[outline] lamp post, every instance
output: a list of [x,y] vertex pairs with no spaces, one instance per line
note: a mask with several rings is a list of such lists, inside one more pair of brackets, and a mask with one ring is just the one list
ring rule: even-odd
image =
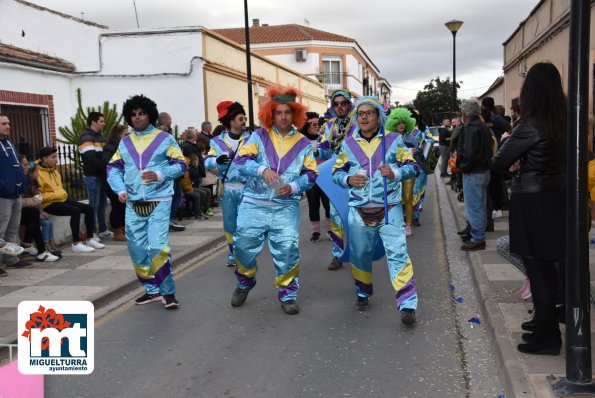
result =
[[452,117],[456,112],[457,97],[456,82],[456,34],[462,25],[464,21],[454,20],[454,19],[444,24],[449,30],[452,34],[453,38],[453,96]]
[[245,29],[246,54],[247,74],[248,101],[248,108],[249,128],[250,132],[254,132],[253,107],[253,99],[252,82],[251,61],[250,36],[249,32],[250,28],[248,22],[248,0],[244,0],[244,7]]

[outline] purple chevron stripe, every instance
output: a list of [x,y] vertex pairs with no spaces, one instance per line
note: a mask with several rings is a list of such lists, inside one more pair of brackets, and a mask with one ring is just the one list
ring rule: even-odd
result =
[[142,283],[147,283],[156,286],[160,286],[163,282],[171,273],[171,266],[170,259],[168,256],[168,259],[164,265],[155,273],[154,277],[150,279],[146,279],[141,277],[137,275],[138,280]]
[[158,147],[165,139],[169,137],[169,134],[161,131],[156,136],[153,141],[149,144],[143,152],[141,162],[141,166],[146,167],[150,161]]
[[[382,143],[376,149],[372,157],[372,170],[377,170],[378,167],[384,163],[384,160],[382,152]],[[385,141],[385,147],[387,151],[396,139],[398,135],[396,134],[389,134],[384,137]]]
[[330,149],[330,142],[328,141],[324,141],[319,144],[318,148],[324,150]]
[[220,151],[224,153],[233,152],[233,150],[227,146],[227,145],[223,140],[218,137],[216,137],[212,139],[212,143],[213,142],[219,147]]
[[399,308],[402,303],[411,297],[417,294],[416,289],[415,283],[413,277],[412,277],[403,288],[398,291],[396,295],[397,305],[398,303]]
[[342,249],[344,248],[344,240],[340,237],[331,231],[329,231],[329,234],[333,243],[334,244]]
[[180,165],[182,172],[185,173],[187,169],[187,164],[183,160],[176,158],[170,157],[168,156],[167,158],[170,165],[176,164]]
[[373,285],[369,285],[357,280],[355,280],[355,284],[359,289],[361,291],[369,296],[372,296],[373,294]]
[[345,138],[348,138],[352,136],[356,128],[357,127],[355,123],[354,123],[347,132],[345,136]]
[[308,181],[312,183],[313,183],[316,181],[317,177],[317,175],[315,171],[311,169],[304,167],[301,173],[301,175],[306,174],[308,177]]
[[269,136],[269,134],[263,127],[254,133],[259,137],[263,145],[269,164],[269,168],[276,170],[279,162],[279,159],[277,154],[273,143]]
[[310,142],[307,138],[303,137],[299,141],[295,143],[293,147],[282,157],[281,162],[279,169],[279,174],[283,174],[298,157],[301,152],[306,148],[310,146]]
[[137,169],[141,170],[141,167],[139,161],[140,156],[139,156],[138,152],[131,139],[130,136],[126,136],[121,140],[124,144],[129,155],[135,164],[137,168]]
[[363,149],[353,137],[352,138],[346,139],[345,142],[353,154],[359,164],[363,167],[367,169],[369,163],[369,159]]
[[278,297],[280,301],[284,301],[282,300],[289,295],[293,294],[297,294],[297,293],[299,289],[299,285],[296,281],[295,279],[286,287],[280,287],[278,290]]
[[109,163],[108,163],[106,167],[107,173],[109,173],[111,169],[116,168],[116,169],[123,170],[124,168],[124,164],[123,160],[119,159],[119,160]]
[[250,288],[254,286],[256,282],[254,278],[248,278],[247,276],[243,275],[238,272],[238,268],[236,268],[234,272],[236,276],[238,282],[242,285]]

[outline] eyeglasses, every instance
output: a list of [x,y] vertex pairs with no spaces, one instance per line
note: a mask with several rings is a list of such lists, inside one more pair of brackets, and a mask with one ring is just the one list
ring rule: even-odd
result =
[[333,102],[333,107],[346,106],[349,104],[349,101],[343,100],[344,101],[337,102]]
[[238,118],[238,122],[240,122],[240,123],[245,121],[247,120],[246,117],[242,116],[241,116],[239,117]]
[[140,116],[145,116],[146,114],[146,112],[142,111],[138,112],[131,112],[131,117]]
[[371,117],[377,115],[377,111],[375,110],[369,110],[365,111],[359,111],[357,112],[357,116],[360,118],[367,117]]

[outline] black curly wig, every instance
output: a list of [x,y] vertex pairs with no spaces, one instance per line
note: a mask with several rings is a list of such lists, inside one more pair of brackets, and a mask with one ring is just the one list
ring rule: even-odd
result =
[[128,125],[132,127],[132,111],[136,109],[141,109],[147,113],[149,117],[149,122],[156,127],[158,116],[157,104],[147,97],[141,94],[142,95],[137,95],[130,98],[124,103],[122,112],[125,119]]

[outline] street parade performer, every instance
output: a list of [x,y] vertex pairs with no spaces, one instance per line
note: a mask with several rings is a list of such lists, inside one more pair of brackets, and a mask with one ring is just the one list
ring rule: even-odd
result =
[[[353,109],[353,105],[350,93],[345,90],[337,90],[331,94],[329,112],[333,118],[326,124],[324,135],[315,154],[316,158],[320,160],[328,160],[333,156],[338,154],[344,139],[351,136],[355,128],[355,124],[350,117],[350,113]],[[338,211],[331,203],[330,208],[331,227],[329,233],[332,243],[332,258],[328,268],[330,270],[336,270],[342,267],[341,257],[343,256],[345,234],[343,230],[343,225]]]
[[385,136],[386,115],[383,106],[376,97],[364,96],[357,101],[352,118],[357,125],[353,135],[344,141],[333,169],[333,179],[336,184],[349,189],[349,211],[348,220],[350,260],[356,287],[356,308],[361,311],[367,311],[369,304],[369,297],[373,294],[372,275],[372,262],[375,243],[379,237],[385,249],[391,282],[396,292],[397,306],[401,313],[401,321],[405,324],[412,324],[416,321],[417,295],[413,275],[413,268],[407,250],[401,202],[401,181],[413,177],[418,171],[418,166],[411,155],[400,141],[398,134],[389,133]]
[[316,179],[318,172],[310,141],[297,130],[306,122],[306,107],[297,102],[298,92],[295,88],[272,87],[268,91],[268,101],[260,107],[259,118],[263,128],[256,130],[241,148],[234,162],[239,168],[241,174],[247,177],[243,199],[238,212],[237,229],[234,239],[235,248],[237,287],[232,295],[231,305],[235,307],[241,306],[256,283],[255,277],[257,269],[256,260],[267,238],[276,271],[275,285],[278,289],[278,297],[284,312],[291,315],[300,312],[296,300],[299,287],[299,205],[301,193],[312,187]]
[[[410,134],[415,128],[416,121],[411,117],[411,113],[405,108],[394,108],[387,119],[385,127],[389,132],[395,132],[401,136],[400,139],[408,148],[411,147],[409,151],[413,156],[413,149],[412,138]],[[412,233],[412,225],[414,205],[414,199],[413,194],[416,178],[414,175],[413,177],[402,181],[402,205],[405,215],[405,235],[409,237]]]
[[224,101],[217,105],[218,119],[226,129],[222,134],[211,139],[209,153],[205,160],[205,168],[210,169],[218,168],[218,176],[223,187],[222,194],[219,198],[222,209],[224,234],[228,243],[227,266],[235,266],[234,245],[234,235],[236,230],[238,211],[242,199],[245,177],[241,176],[237,166],[233,162],[239,150],[251,135],[245,131],[246,123],[246,113],[240,102]]
[[174,192],[173,181],[183,175],[187,167],[181,151],[173,136],[154,127],[158,117],[157,105],[144,95],[138,95],[126,100],[122,111],[127,124],[133,127],[133,132],[121,140],[116,151],[107,166],[108,182],[113,191],[118,194],[120,202],[126,203],[125,230],[129,253],[139,281],[144,285],[146,292],[134,301],[139,305],[161,300],[166,309],[176,309],[180,305],[175,296],[175,284],[173,279],[169,238],[169,226],[172,196]]

